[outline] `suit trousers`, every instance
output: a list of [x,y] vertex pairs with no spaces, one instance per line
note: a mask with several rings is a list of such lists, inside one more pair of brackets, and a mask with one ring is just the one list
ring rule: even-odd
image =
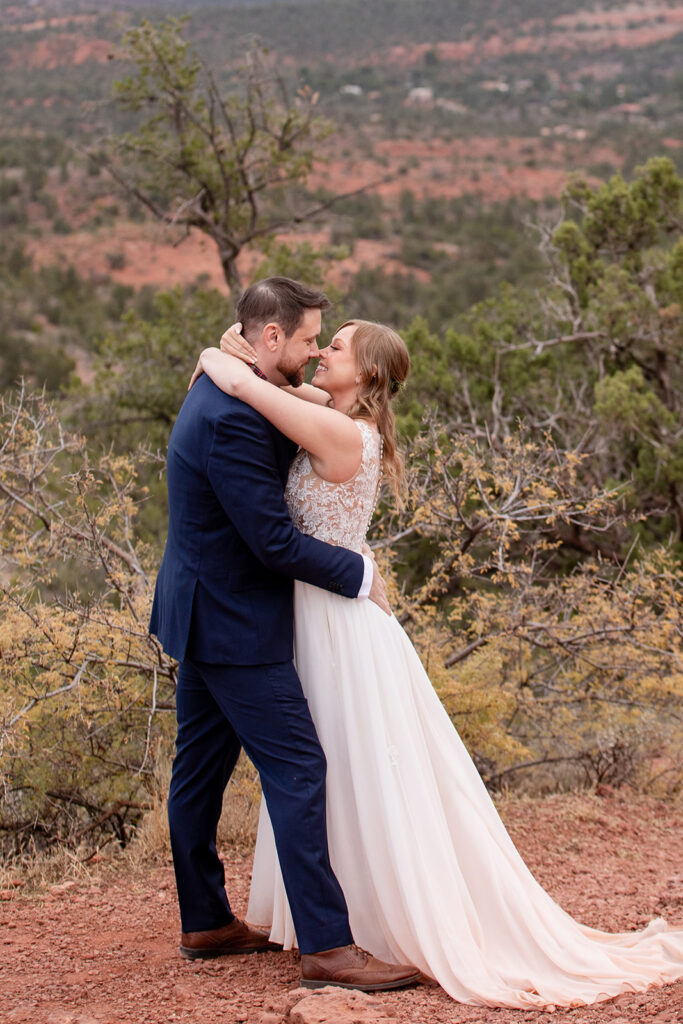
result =
[[329,861],[325,797],[326,763],[293,662],[251,666],[229,666],[186,660],[179,667],[177,695],[178,732],[168,805],[171,842],[183,932],[200,931],[222,927],[234,919],[224,887],[224,870],[216,849],[216,834],[225,789],[242,747],[257,768],[272,825],[283,879],[301,952],[306,954],[352,943],[345,898]]

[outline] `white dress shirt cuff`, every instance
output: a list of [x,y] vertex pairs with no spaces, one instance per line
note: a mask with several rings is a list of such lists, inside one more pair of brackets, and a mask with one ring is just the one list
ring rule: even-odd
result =
[[358,599],[365,599],[369,596],[372,584],[373,576],[373,561],[371,557],[363,554],[364,568],[364,574],[361,586],[357,596]]

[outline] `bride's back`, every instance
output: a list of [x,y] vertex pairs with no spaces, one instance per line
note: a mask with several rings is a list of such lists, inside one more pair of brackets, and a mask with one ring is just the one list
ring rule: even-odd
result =
[[313,469],[307,452],[301,449],[291,464],[285,495],[294,525],[302,532],[332,544],[360,551],[373,515],[378,493],[381,468],[381,439],[375,427],[360,420],[354,420],[362,435],[363,449],[360,467],[351,479],[343,483],[332,483],[321,478]]

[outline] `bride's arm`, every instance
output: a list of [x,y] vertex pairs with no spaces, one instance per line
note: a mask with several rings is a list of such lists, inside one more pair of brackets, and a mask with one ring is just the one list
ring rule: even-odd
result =
[[304,401],[322,406],[329,406],[330,397],[326,392],[307,383],[303,383],[298,387],[294,387],[289,385],[283,386],[280,390],[284,391],[291,395]]
[[[238,321],[225,331],[220,340],[220,347],[221,351],[236,357],[249,365],[257,364],[257,353],[242,334],[242,324]],[[300,387],[285,386],[281,389],[298,398],[321,405],[328,405],[330,400],[327,393],[304,382]]]
[[251,405],[283,433],[296,443],[307,450],[312,457],[314,469],[323,478],[332,482],[343,482],[350,479],[358,469],[362,455],[362,438],[358,428],[348,416],[327,406],[300,400],[286,391],[258,377],[244,362],[215,348],[207,348],[201,353],[199,365],[221,390]]

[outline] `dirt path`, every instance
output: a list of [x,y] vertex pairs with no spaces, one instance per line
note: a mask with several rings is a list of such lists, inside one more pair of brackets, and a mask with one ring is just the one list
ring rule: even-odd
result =
[[[189,963],[177,956],[178,926],[172,869],[166,865],[134,871],[121,867],[90,880],[57,884],[44,893],[26,894],[19,889],[0,892],[0,1020],[9,1024],[168,1024],[174,1022],[225,1024],[361,1024],[390,1021],[396,1024],[481,1022],[487,1024],[623,1024],[645,1021],[649,1024],[679,1024],[683,1019],[683,982],[639,995],[625,995],[593,1008],[539,1012],[496,1010],[455,1004],[439,988],[425,987],[371,997],[327,989],[313,996],[298,989],[298,958],[293,952]],[[540,801],[507,800],[500,809],[512,836],[536,877],[568,911],[588,925],[614,930],[641,927],[658,913],[683,926],[683,806],[635,797],[613,797],[559,796]],[[250,859],[226,858],[227,885],[237,912],[244,912],[248,890]]]

